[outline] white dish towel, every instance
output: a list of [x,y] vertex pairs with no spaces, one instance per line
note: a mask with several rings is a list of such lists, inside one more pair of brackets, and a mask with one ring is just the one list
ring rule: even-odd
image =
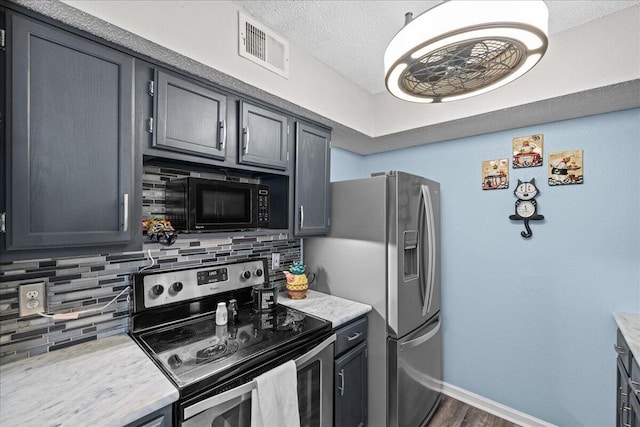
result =
[[297,373],[295,361],[291,360],[255,378],[256,386],[251,395],[251,427],[300,427],[297,387]]

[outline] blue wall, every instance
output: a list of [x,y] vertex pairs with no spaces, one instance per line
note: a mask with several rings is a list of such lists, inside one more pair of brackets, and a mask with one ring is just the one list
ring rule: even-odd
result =
[[369,174],[365,167],[364,156],[359,155],[351,152],[335,148],[332,148],[331,153],[331,181],[337,181],[360,178]]
[[[332,181],[354,176],[336,168],[363,172],[360,176],[383,170],[402,170],[440,181],[442,190],[442,294],[444,329],[445,381],[549,422],[562,426],[615,426],[615,323],[612,316],[613,311],[640,312],[640,116],[640,108],[449,141],[363,157],[348,156],[336,151]],[[544,167],[510,170],[510,189],[481,191],[481,161],[509,157],[512,137],[544,133]],[[508,220],[514,209],[513,189],[518,178],[527,180],[536,177],[540,193],[537,197],[539,212],[545,216],[545,221],[532,222],[533,238],[521,238],[522,223]],[[584,149],[584,184],[553,187],[546,185],[548,153],[574,149]]]

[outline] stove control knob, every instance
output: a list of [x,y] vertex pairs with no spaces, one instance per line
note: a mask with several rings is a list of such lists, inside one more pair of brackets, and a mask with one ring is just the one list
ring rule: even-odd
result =
[[249,279],[251,276],[251,272],[249,271],[245,271],[241,273],[241,277],[244,279]]
[[171,284],[171,290],[173,293],[177,293],[180,292],[183,288],[183,283],[178,281]]
[[182,360],[177,354],[174,354],[168,358],[168,364],[174,369],[182,365],[183,361]]
[[156,285],[154,285],[151,289],[151,293],[155,296],[159,296],[164,292],[164,288],[162,285],[158,284]]
[[259,268],[257,269],[256,269],[254,274],[256,275],[254,276],[261,277],[263,274],[263,270]]

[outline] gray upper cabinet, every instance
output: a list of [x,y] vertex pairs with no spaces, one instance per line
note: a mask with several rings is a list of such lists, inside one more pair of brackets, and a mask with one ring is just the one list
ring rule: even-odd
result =
[[155,86],[149,81],[148,92],[155,97],[154,108],[155,124],[152,120],[148,124],[149,131],[154,132],[153,147],[222,160],[226,158],[226,143],[227,133],[226,106],[227,100],[226,96],[186,79],[158,69],[156,71]]
[[288,163],[288,117],[275,111],[260,107],[244,101],[240,101],[240,113],[238,141],[238,163],[282,170],[286,170]]
[[300,122],[296,122],[295,152],[295,193],[294,232],[295,236],[319,235],[328,233],[329,229],[330,154],[330,131]]
[[133,58],[79,36],[19,15],[7,12],[7,82],[11,110],[8,137],[6,248],[12,250],[124,244],[132,240],[139,228],[134,215],[134,199],[133,92]]

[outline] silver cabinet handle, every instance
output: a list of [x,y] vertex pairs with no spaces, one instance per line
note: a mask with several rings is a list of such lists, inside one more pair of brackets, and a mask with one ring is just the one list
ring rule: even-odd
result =
[[624,348],[614,344],[614,350],[619,354],[626,354],[626,352]]
[[246,154],[248,153],[250,137],[249,127],[248,126],[243,128],[243,132],[245,137],[244,154]]
[[302,204],[300,207],[300,228],[303,228],[304,226],[304,207]]
[[220,123],[220,127],[222,130],[222,137],[220,141],[219,148],[220,150],[224,150],[226,145],[227,132],[226,121],[227,120],[222,120]]
[[348,341],[351,341],[356,339],[362,335],[362,332],[356,332],[355,334],[347,338]]
[[128,231],[129,219],[129,210],[128,206],[129,202],[129,194],[125,193],[123,196],[123,223],[124,221],[123,228],[123,232],[127,232]]
[[344,394],[345,385],[344,384],[344,369],[341,369],[340,373],[338,374],[341,380],[341,386],[337,389],[340,390],[340,395],[343,396]]

